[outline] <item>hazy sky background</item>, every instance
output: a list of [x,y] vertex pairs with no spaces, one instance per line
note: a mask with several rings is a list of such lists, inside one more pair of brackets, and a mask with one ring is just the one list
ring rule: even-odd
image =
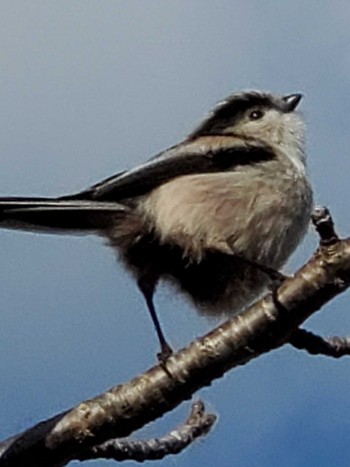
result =
[[[349,198],[350,162],[350,3],[346,1],[303,1],[113,0],[1,0],[0,5],[0,195],[57,195],[80,189],[114,173],[137,164],[182,139],[218,100],[242,88],[266,89],[281,93],[304,92],[302,107],[308,124],[309,166],[317,202],[331,207],[339,233],[350,234]],[[0,231],[0,284],[1,310],[0,347],[0,437],[7,437],[137,374],[154,364],[157,342],[142,299],[131,280],[100,239],[92,237],[67,237]],[[307,467],[346,466],[350,465],[350,406],[349,402],[350,360],[334,361],[285,347],[233,371],[200,394],[220,418],[212,434],[177,457],[170,457],[157,464],[164,466]],[[163,325],[174,347],[179,348],[214,325],[201,318],[181,299],[162,287],[156,298]],[[307,327],[326,335],[350,333],[349,294],[344,294],[307,323]],[[156,436],[183,420],[188,408],[186,404],[179,410],[142,431],[144,436]],[[317,242],[313,229],[286,269],[291,272],[309,257]],[[99,461],[87,464],[96,467],[116,464]]]

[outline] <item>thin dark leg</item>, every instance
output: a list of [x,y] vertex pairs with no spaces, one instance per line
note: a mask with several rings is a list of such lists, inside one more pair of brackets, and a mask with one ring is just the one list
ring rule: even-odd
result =
[[245,258],[246,257],[240,256],[238,255],[237,257],[244,262],[249,265],[256,268],[257,269],[264,273],[269,277],[271,281],[278,284],[279,285],[284,282],[284,281],[287,277],[287,276],[280,272],[272,268],[256,262]]
[[140,279],[138,282],[139,287],[146,301],[147,307],[149,312],[157,334],[160,345],[161,351],[157,355],[159,361],[164,363],[169,357],[173,352],[172,349],[166,340],[159,321],[154,305],[153,301],[154,289],[154,284],[151,285],[144,280]]
[[243,261],[267,275],[271,279],[271,283],[268,288],[269,288],[272,294],[272,298],[274,303],[276,307],[281,313],[285,311],[285,309],[278,299],[278,289],[280,285],[284,282],[287,276],[280,272],[274,269],[264,265],[247,259],[243,257],[238,257]]

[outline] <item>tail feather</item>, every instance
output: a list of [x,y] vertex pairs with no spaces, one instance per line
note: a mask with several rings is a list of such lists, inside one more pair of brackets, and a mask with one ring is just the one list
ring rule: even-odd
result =
[[87,200],[38,198],[21,198],[12,197],[8,198],[0,198],[0,228],[4,228],[24,230],[53,233],[67,232],[76,233],[88,233],[92,231],[100,231],[108,228],[116,222],[129,211],[128,207],[119,203],[91,201]]

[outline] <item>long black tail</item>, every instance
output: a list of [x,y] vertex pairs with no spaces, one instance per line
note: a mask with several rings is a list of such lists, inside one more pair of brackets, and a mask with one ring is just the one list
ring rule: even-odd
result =
[[118,221],[118,218],[123,217],[130,210],[127,206],[113,202],[104,202],[85,200],[69,199],[68,197],[62,198],[24,198],[10,197],[8,198],[0,198],[0,228],[4,228],[24,230],[52,233],[63,233],[67,232],[76,233],[89,233],[106,229]]

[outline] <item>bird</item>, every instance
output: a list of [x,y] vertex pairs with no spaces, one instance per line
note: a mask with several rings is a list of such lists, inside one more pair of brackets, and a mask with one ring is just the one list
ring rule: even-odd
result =
[[309,225],[313,204],[313,194],[306,168],[305,129],[303,119],[297,108],[303,96],[299,93],[283,95],[262,91],[242,91],[230,95],[214,107],[199,125],[182,141],[136,167],[114,175],[79,192],[54,198],[0,197],[0,228],[18,229],[41,233],[96,234],[104,238],[133,277],[144,297],[160,343],[159,361],[166,361],[173,351],[162,330],[154,303],[154,296],[158,282],[166,282],[185,295],[200,313],[210,317],[232,316],[241,312],[267,289],[273,278],[273,272],[280,270],[303,238]]

